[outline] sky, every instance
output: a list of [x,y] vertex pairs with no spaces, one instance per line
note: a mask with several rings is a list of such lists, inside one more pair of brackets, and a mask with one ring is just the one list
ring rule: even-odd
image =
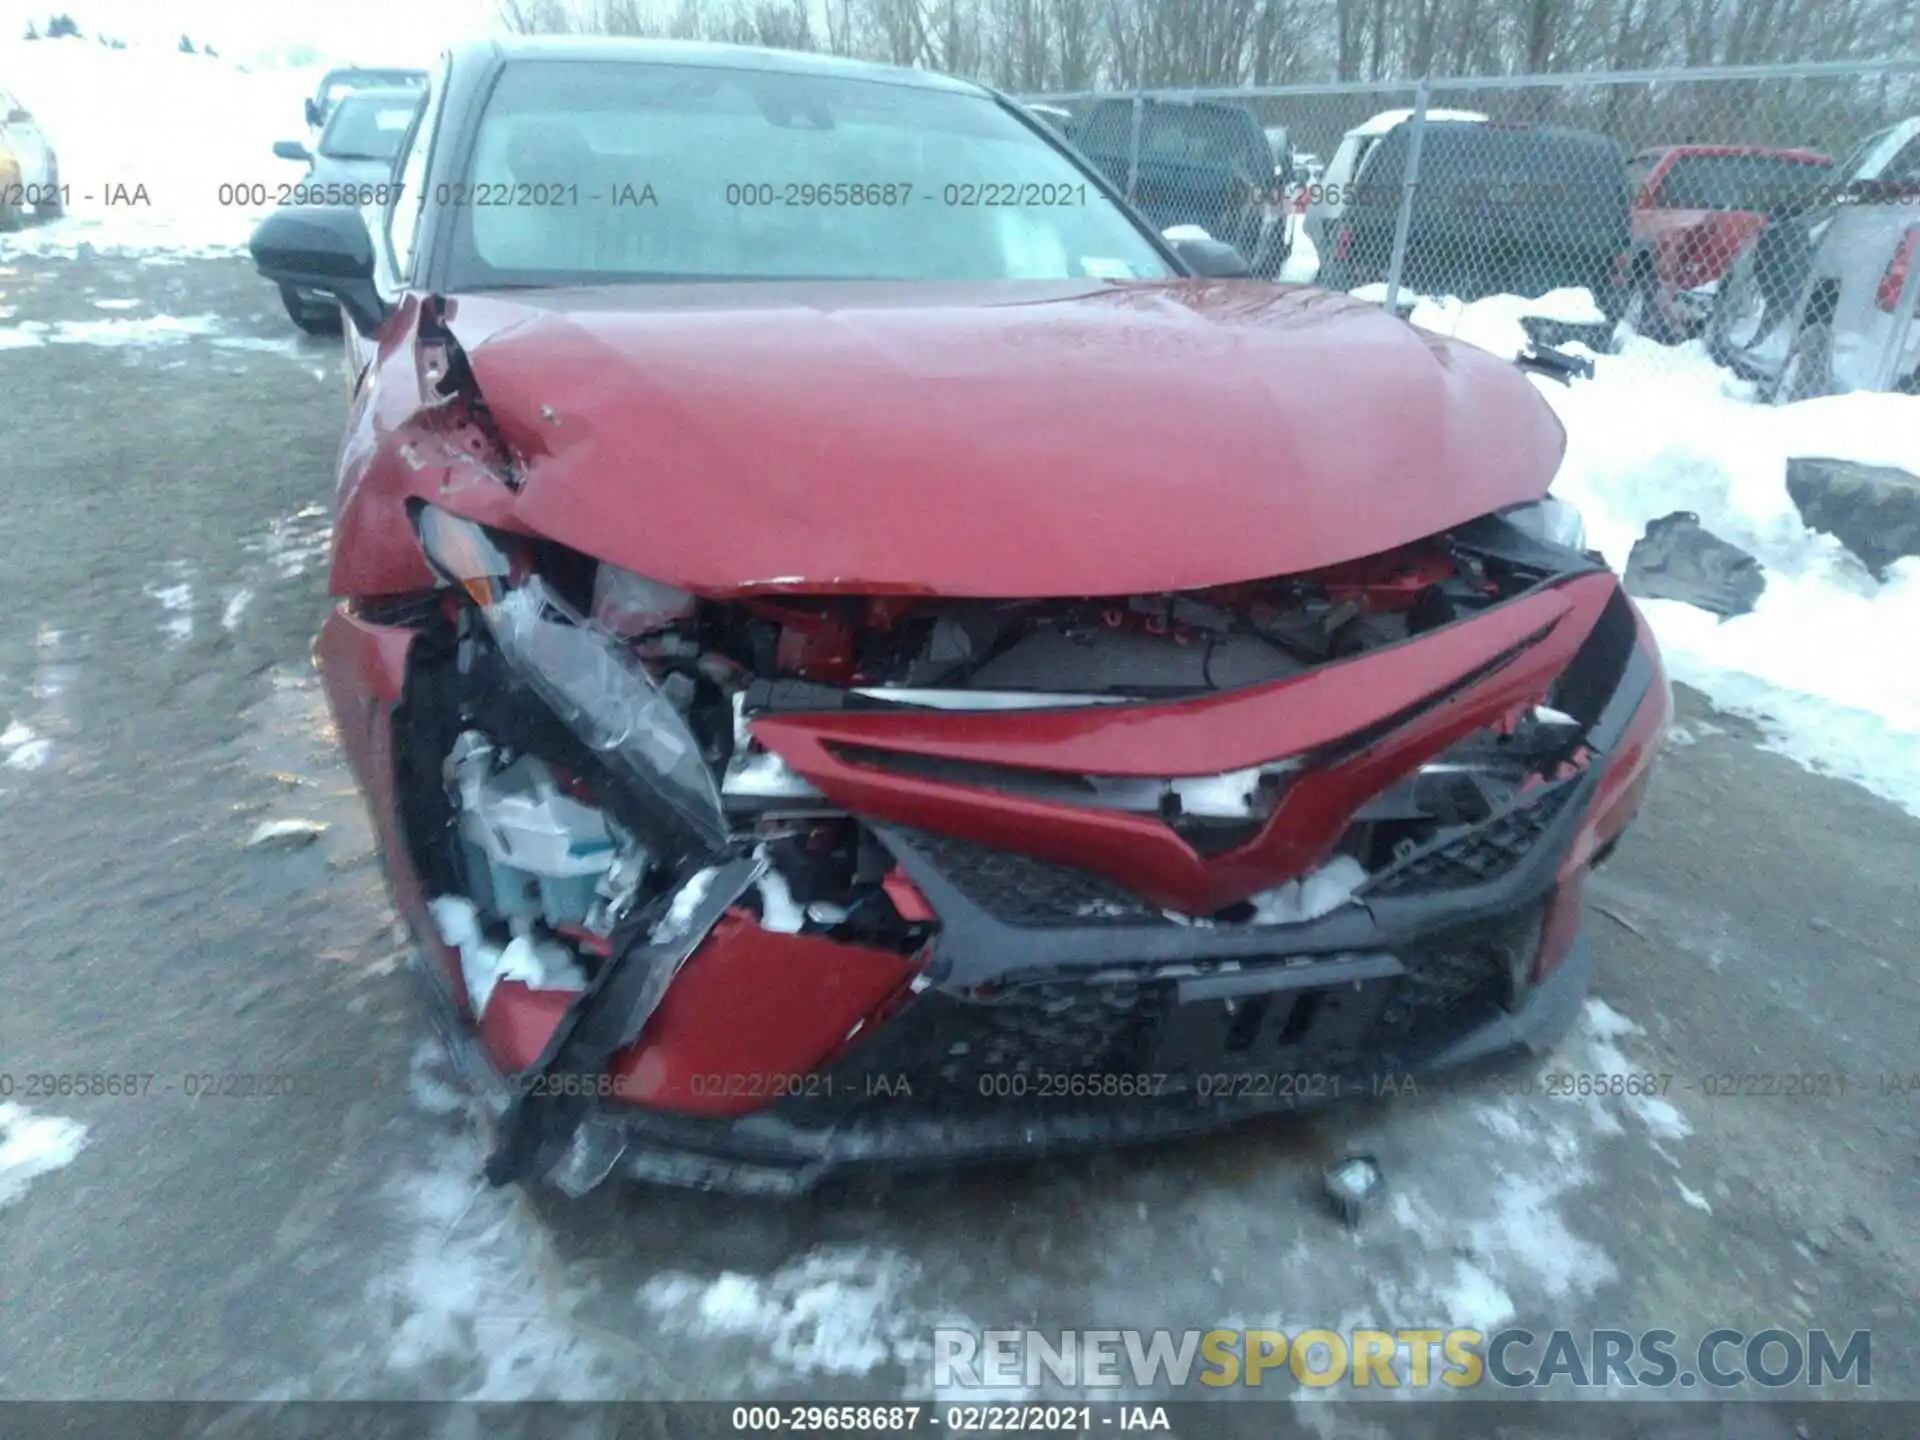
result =
[[[183,33],[198,45],[211,42],[224,58],[251,64],[285,63],[309,58],[366,63],[424,63],[451,40],[489,27],[494,13],[493,0],[0,0],[0,32],[8,39],[18,38],[30,20],[44,30],[51,14],[69,13],[87,36],[103,33],[134,43],[175,45]],[[301,47],[311,47],[312,56],[302,56]]]

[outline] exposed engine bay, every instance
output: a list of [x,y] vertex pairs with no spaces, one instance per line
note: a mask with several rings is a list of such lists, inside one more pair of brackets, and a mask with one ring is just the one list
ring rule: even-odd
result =
[[[459,951],[476,1015],[500,979],[578,992],[687,876],[728,850],[759,856],[757,879],[739,902],[767,932],[812,935],[912,956],[936,931],[933,912],[874,832],[753,737],[754,721],[791,715],[1039,711],[1184,702],[1270,684],[1405,642],[1500,605],[1582,558],[1501,522],[1311,574],[1185,593],[1107,598],[997,601],[783,594],[708,600],[545,543],[492,533],[427,506],[416,514],[423,545],[460,588],[444,590],[426,634],[402,733],[402,806],[443,938]],[[1581,722],[1544,704],[1525,705],[1375,794],[1352,818],[1315,891],[1296,878],[1211,913],[1169,918],[1212,926],[1309,920],[1385,871],[1579,770]],[[1218,775],[1085,775],[848,744],[837,757],[890,775],[1156,820],[1205,858],[1245,845],[1268,823],[1301,755]]]

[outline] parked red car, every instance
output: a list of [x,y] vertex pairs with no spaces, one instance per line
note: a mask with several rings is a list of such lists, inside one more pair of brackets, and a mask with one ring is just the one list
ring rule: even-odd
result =
[[1698,335],[1706,324],[1720,281],[1743,246],[1775,213],[1807,203],[1831,176],[1832,157],[1810,150],[1718,145],[1678,145],[1642,150],[1628,165],[1628,182],[1632,195],[1631,220],[1634,245],[1625,282],[1632,286],[1623,317],[1641,334],[1668,344]]
[[1655,644],[1619,583],[1548,494],[1565,433],[1515,366],[1338,294],[1202,275],[1218,248],[1170,245],[1021,108],[973,84],[815,56],[644,42],[506,39],[457,50],[439,68],[399,164],[404,188],[373,235],[358,210],[282,210],[254,235],[255,263],[273,283],[316,284],[342,300],[360,368],[339,465],[329,616],[315,653],[437,1016],[501,1108],[490,1177],[586,1186],[615,1171],[695,1185],[794,1191],[840,1165],[924,1165],[1166,1137],[1553,1040],[1578,1014],[1592,962],[1578,935],[1582,882],[1634,816],[1671,708]]

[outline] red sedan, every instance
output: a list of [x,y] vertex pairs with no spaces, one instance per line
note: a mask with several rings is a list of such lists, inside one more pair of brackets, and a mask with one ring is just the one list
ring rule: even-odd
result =
[[1671,706],[1647,627],[1549,488],[1565,444],[1555,415],[1514,365],[1343,296],[1237,277],[1231,251],[1158,235],[1023,109],[975,84],[815,57],[637,42],[513,39],[456,50],[436,71],[378,227],[353,210],[284,211],[261,225],[252,252],[268,279],[326,289],[349,315],[356,379],[336,486],[331,614],[316,646],[328,696],[445,1031],[500,1101],[493,1179],[586,1186],[615,1171],[690,1184],[794,1191],[841,1165],[933,1165],[1175,1135],[1554,1040],[1579,1012],[1592,962],[1579,934],[1582,883],[1635,815]]

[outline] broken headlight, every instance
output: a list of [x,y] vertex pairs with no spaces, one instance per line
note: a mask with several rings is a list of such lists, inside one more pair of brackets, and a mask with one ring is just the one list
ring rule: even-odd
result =
[[618,638],[580,615],[539,575],[528,573],[516,581],[509,553],[482,526],[425,505],[415,515],[421,549],[438,572],[471,596],[506,661],[581,739],[658,807],[666,831],[690,853],[719,849],[728,833],[714,776],[685,721],[642,664]]
[[1586,534],[1582,515],[1573,505],[1550,496],[1539,501],[1510,508],[1500,512],[1503,517],[1535,539],[1576,550],[1586,550]]

